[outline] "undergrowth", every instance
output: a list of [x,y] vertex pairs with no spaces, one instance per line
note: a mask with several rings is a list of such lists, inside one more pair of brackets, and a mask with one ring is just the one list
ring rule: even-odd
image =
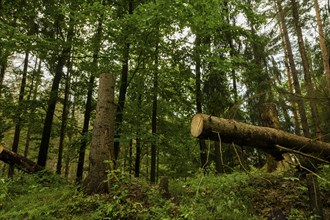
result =
[[[16,175],[14,179],[0,178],[0,219],[138,219],[229,219],[267,219],[274,210],[278,211],[288,219],[312,219],[308,204],[307,189],[302,179],[290,174],[277,175],[264,173],[252,169],[250,173],[235,172],[231,174],[216,175],[199,173],[194,177],[183,179],[170,179],[169,195],[164,193],[158,185],[150,185],[147,181],[131,177],[126,174],[121,174],[117,181],[111,183],[110,193],[105,195],[86,195],[81,192],[78,187],[68,182],[59,176],[47,173],[31,175],[21,173]],[[320,186],[323,197],[328,199],[330,172],[330,168],[326,166],[324,171],[320,175]],[[330,202],[325,200],[325,216],[328,216],[327,212],[330,208]]]

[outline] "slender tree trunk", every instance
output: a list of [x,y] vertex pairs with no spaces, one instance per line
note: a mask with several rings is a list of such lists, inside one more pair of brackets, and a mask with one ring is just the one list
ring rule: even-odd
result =
[[315,11],[316,15],[317,27],[318,25],[319,40],[322,56],[323,65],[325,74],[326,75],[328,90],[328,91],[330,97],[330,71],[329,56],[324,33],[323,26],[321,18],[319,5],[318,0],[314,0]]
[[135,166],[135,177],[139,177],[140,173],[140,169],[141,157],[141,141],[139,136],[137,136],[136,141],[136,151]]
[[114,101],[114,93],[115,79],[113,75],[104,73],[100,77],[97,108],[96,111],[96,117],[93,130],[92,143],[89,156],[90,162],[90,169],[88,175],[84,181],[83,184],[85,192],[90,194],[93,193],[105,193],[109,191],[106,181],[110,181],[107,176],[107,171],[113,171],[115,159],[114,154],[114,114],[115,110]]
[[[14,140],[13,138],[12,151],[17,154],[19,142],[20,137],[21,127],[23,119],[22,117],[23,111],[26,109],[22,108],[24,99],[26,85],[28,66],[29,57],[29,53],[28,50],[25,54],[24,64],[22,77],[19,95],[18,102],[18,108],[19,108],[17,117],[17,121],[15,127]],[[14,167],[12,164],[9,169],[8,176],[11,177],[13,176],[14,172]]]
[[316,137],[322,140],[322,131],[321,131],[319,115],[315,99],[314,98],[315,91],[311,76],[310,69],[309,61],[307,57],[306,51],[304,43],[303,36],[301,28],[301,24],[299,16],[299,3],[296,2],[296,0],[291,0],[291,4],[295,27],[298,39],[299,49],[301,56],[303,67],[304,72],[304,76],[307,88],[307,94],[308,94],[311,110],[314,127],[315,127]]
[[[79,151],[79,155],[78,162],[76,177],[76,183],[80,183],[82,181],[83,175],[84,164],[85,156],[85,152],[88,140],[88,133],[91,114],[92,110],[92,106],[93,94],[95,77],[95,73],[91,73],[88,84],[87,98],[85,106],[84,119],[83,127],[82,132],[82,139]],[[95,71],[98,69],[98,58],[103,29],[102,26],[102,17],[101,17],[98,22],[98,26],[97,31],[95,35],[95,50],[93,55],[93,59],[92,66],[94,67]]]
[[284,52],[285,58],[284,64],[287,71],[288,81],[288,85],[291,96],[290,97],[291,110],[293,114],[294,117],[295,133],[299,135],[301,133],[300,130],[300,123],[297,110],[297,105],[294,101],[292,97],[294,93],[292,80],[292,76],[290,68],[288,54],[286,49],[285,42],[282,25],[279,25],[281,34],[282,46]]
[[[37,101],[36,100],[37,96],[39,87],[41,83],[41,59],[40,59],[37,65],[38,65],[38,68],[35,67],[35,71],[36,70],[34,74],[35,74],[32,81],[30,89],[30,93],[29,95],[27,100],[30,101],[31,101],[30,99],[31,95],[32,95],[32,101]],[[33,125],[29,124],[26,136],[24,153],[24,157],[28,158],[28,154],[30,145],[31,134],[32,126]],[[33,106],[29,111],[30,116],[30,120],[32,117],[32,121],[33,120],[35,112],[35,107]],[[34,82],[35,79],[35,84]],[[32,93],[34,94],[30,94]],[[37,64],[37,61],[36,62]]]
[[0,97],[1,97],[3,85],[3,81],[5,76],[5,72],[7,67],[7,58],[3,58],[1,59],[0,68]]
[[[120,147],[120,137],[121,135],[124,110],[125,103],[128,84],[128,79],[129,65],[128,63],[129,59],[130,47],[130,43],[127,42],[124,47],[123,54],[123,60],[121,76],[120,87],[119,95],[116,113],[116,132],[114,150],[115,148],[115,158],[117,159],[119,155]],[[130,0],[129,3],[129,14],[132,15],[133,13],[133,4],[134,0]]]
[[38,155],[38,165],[45,167],[46,165],[47,158],[51,132],[53,119],[55,111],[56,104],[58,99],[58,92],[60,83],[63,73],[63,69],[65,65],[66,61],[69,57],[71,52],[71,47],[74,34],[74,28],[72,22],[71,23],[68,32],[67,38],[67,42],[68,46],[64,48],[61,54],[58,58],[57,64],[56,66],[55,73],[51,90],[45,119],[41,142]]
[[56,172],[57,174],[61,174],[62,166],[62,161],[64,144],[65,134],[67,124],[69,99],[70,87],[70,75],[71,67],[68,67],[68,70],[67,75],[65,81],[65,87],[63,105],[61,121],[60,138],[59,143],[59,147],[57,163]]
[[308,123],[305,109],[304,102],[301,98],[301,92],[299,80],[298,75],[296,68],[292,50],[291,43],[289,39],[289,37],[287,29],[285,22],[285,14],[282,7],[281,2],[280,0],[276,0],[276,4],[280,15],[280,22],[282,26],[283,34],[285,40],[285,44],[287,51],[289,60],[290,68],[292,74],[294,87],[295,89],[295,93],[298,95],[297,100],[301,122],[303,130],[304,136],[309,137],[310,137],[310,135]]
[[159,50],[158,52],[159,47],[159,43],[157,41],[156,47],[154,61],[155,67],[154,72],[153,91],[153,95],[152,116],[152,136],[153,138],[151,148],[151,165],[150,176],[150,180],[152,183],[156,183],[156,174],[157,148],[157,119],[158,99],[158,62]]
[[[70,164],[71,158],[70,149],[69,147],[65,156],[65,172],[64,176],[67,178],[68,178],[70,171]],[[73,99],[72,103],[73,104],[69,106],[71,109],[70,113],[70,117],[72,122],[70,123],[71,129],[78,126],[77,125],[75,118],[75,102]],[[68,134],[68,142],[71,143],[72,143],[73,134],[74,133],[70,132]],[[74,99],[74,96],[73,97]]]
[[[195,41],[195,62],[196,74],[195,78],[196,88],[196,107],[197,113],[202,113],[202,101],[201,82],[201,58],[200,60],[201,52],[200,48],[201,46],[201,38],[197,33]],[[201,168],[204,169],[207,165],[207,147],[205,141],[206,140],[200,139],[199,142],[200,150]]]
[[[140,173],[141,154],[141,145],[140,130],[140,124],[141,123],[137,122],[137,127],[138,125],[136,136],[136,149],[135,166],[135,177],[139,177]],[[140,93],[137,100],[138,101],[137,105],[139,110],[141,107],[142,100],[142,96]]]

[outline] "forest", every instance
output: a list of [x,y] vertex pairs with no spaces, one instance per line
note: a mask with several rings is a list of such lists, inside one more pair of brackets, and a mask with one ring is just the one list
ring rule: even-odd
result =
[[330,1],[324,0],[133,0],[0,0],[0,219],[279,219],[330,219]]

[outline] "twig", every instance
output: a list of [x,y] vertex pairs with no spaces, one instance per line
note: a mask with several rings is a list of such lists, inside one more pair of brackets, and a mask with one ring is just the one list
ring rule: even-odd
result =
[[275,145],[276,148],[280,150],[284,150],[284,151],[293,153],[298,154],[302,156],[308,157],[322,162],[325,163],[330,164],[330,162],[328,161],[317,157],[309,154],[303,153],[299,151],[283,147],[279,145]]

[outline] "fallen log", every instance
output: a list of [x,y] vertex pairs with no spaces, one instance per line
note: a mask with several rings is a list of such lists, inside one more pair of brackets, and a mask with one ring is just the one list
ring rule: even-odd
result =
[[34,162],[14,152],[7,149],[0,145],[0,160],[10,165],[13,165],[20,170],[21,170],[28,173],[35,173],[44,169],[38,165]]
[[304,154],[310,154],[330,162],[330,144],[300,136],[276,129],[267,127],[255,126],[233,120],[220,118],[203,114],[197,114],[192,118],[191,125],[191,133],[194,138],[207,139],[215,141],[220,141],[226,143],[233,143],[242,146],[247,146],[254,147],[266,150],[271,149],[276,149],[278,145],[284,147],[288,151],[281,149],[285,152],[289,152],[291,150],[300,152]]

